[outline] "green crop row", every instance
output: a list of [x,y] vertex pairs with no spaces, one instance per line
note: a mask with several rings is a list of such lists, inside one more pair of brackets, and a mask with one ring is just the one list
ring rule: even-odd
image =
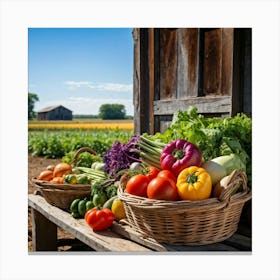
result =
[[29,131],[28,136],[28,151],[35,156],[41,156],[49,158],[61,158],[67,153],[72,151],[76,151],[82,147],[89,147],[96,151],[99,155],[103,156],[109,148],[116,140],[123,143],[128,141],[133,134],[131,130],[97,130],[84,131],[80,130],[72,131],[68,131],[50,132],[46,130],[42,132],[33,132]]

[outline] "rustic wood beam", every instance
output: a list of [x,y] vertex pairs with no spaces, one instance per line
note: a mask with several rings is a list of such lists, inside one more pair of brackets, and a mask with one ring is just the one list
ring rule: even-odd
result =
[[231,106],[231,96],[209,96],[207,97],[200,97],[183,99],[171,100],[160,100],[154,101],[154,115],[173,115],[175,111],[182,110],[186,111],[189,106],[196,106],[198,109],[198,113],[226,113],[230,112]]

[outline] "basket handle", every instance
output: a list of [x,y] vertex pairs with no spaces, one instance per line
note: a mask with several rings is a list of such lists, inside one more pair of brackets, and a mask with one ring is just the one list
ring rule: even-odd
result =
[[241,185],[244,192],[247,192],[248,190],[247,181],[247,177],[245,172],[240,169],[235,169],[229,176],[228,187],[222,191],[218,199],[221,201],[225,201],[229,202],[230,198],[232,195],[240,186]]
[[78,149],[74,155],[73,161],[72,164],[74,166],[76,166],[79,155],[84,152],[88,152],[94,155],[98,155],[98,153],[96,151],[89,147],[83,147],[79,149]]

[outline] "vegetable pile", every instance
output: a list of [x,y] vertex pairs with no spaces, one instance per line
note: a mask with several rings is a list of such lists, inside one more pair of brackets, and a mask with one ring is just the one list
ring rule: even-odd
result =
[[76,168],[70,166],[74,153],[69,153],[62,158],[62,162],[57,166],[46,169],[39,175],[39,179],[57,183],[78,184],[91,184],[91,196],[83,199],[75,199],[71,204],[69,210],[74,218],[84,218],[90,227],[94,230],[103,230],[111,226],[114,220],[118,221],[126,217],[124,205],[117,195],[117,189],[121,180],[126,176],[125,190],[128,194],[149,199],[177,201],[182,200],[200,200],[212,197],[219,197],[224,189],[226,189],[229,176],[235,169],[241,169],[246,172],[248,179],[248,186],[251,187],[251,147],[252,125],[251,119],[243,114],[239,114],[234,117],[220,118],[208,118],[198,114],[196,107],[190,107],[188,111],[180,111],[175,114],[171,124],[164,133],[157,133],[153,135],[143,134],[139,136],[132,136],[126,143],[115,141],[102,156],[94,156],[86,152],[80,155]]
[[251,187],[252,152],[251,148],[252,140],[252,120],[244,114],[242,113],[232,117],[218,118],[220,117],[209,118],[197,113],[197,108],[190,106],[187,111],[178,111],[174,116],[171,124],[164,133],[157,133],[153,135],[144,134],[141,138],[141,142],[150,144],[146,150],[144,145],[143,147],[145,153],[149,153],[148,149],[152,148],[153,152],[158,151],[157,155],[151,153],[152,158],[148,161],[156,160],[162,149],[162,145],[178,139],[184,139],[196,145],[202,153],[203,159],[205,162],[217,157],[221,156],[234,154],[239,157],[246,167],[246,171],[248,178],[248,186]]

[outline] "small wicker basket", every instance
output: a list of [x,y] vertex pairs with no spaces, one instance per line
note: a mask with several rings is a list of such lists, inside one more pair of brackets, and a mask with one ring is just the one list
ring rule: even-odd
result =
[[[227,188],[221,194],[218,198],[212,198],[196,201],[179,200],[181,201],[171,201],[155,200],[132,195],[125,192],[126,179],[122,178],[118,190],[118,195],[120,199],[124,204],[127,218],[127,222],[135,231],[140,233],[145,237],[149,237],[159,242],[168,244],[181,245],[200,245],[220,242],[227,239],[234,234],[237,229],[243,207],[245,202],[251,199],[251,192],[247,186],[247,179],[245,173],[240,170],[236,170],[231,173]],[[242,187],[242,191],[238,192],[233,195],[230,194]]]
[[[42,195],[48,203],[65,210],[69,209],[71,203],[74,199],[79,198],[83,198],[91,195],[91,184],[54,184],[47,181],[38,180],[37,178],[32,178],[32,182]],[[75,167],[77,163],[78,157],[82,152],[88,152],[92,154],[97,155],[97,153],[92,149],[88,147],[83,147],[76,151],[73,161],[72,166]]]

